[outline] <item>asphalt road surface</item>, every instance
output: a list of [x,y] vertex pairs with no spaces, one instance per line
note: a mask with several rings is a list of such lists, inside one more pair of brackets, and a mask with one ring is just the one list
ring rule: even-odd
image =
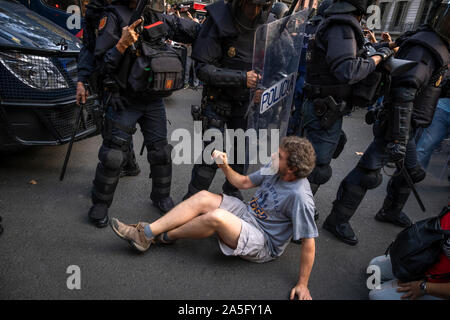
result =
[[[109,228],[99,229],[88,223],[87,214],[90,204],[90,190],[95,171],[101,138],[97,136],[74,144],[65,181],[59,182],[59,176],[67,146],[33,148],[20,154],[0,156],[0,214],[3,218],[4,233],[0,238],[0,299],[256,299],[286,299],[298,279],[300,246],[291,243],[279,260],[264,264],[254,264],[235,257],[226,257],[221,254],[215,238],[179,241],[173,246],[153,246],[144,254],[137,254]],[[340,181],[355,166],[360,156],[355,152],[363,152],[372,138],[371,128],[363,123],[364,112],[360,110],[345,118],[344,125],[349,141],[341,157],[332,163],[333,175],[331,181],[320,189],[316,196],[316,204],[321,215],[318,222],[319,236],[316,241],[316,257],[309,284],[311,294],[314,299],[368,299],[366,268],[371,258],[383,254],[386,248],[401,229],[375,221],[373,217],[383,202],[388,178],[385,173],[383,184],[378,188],[367,193],[352,221],[352,225],[360,240],[357,246],[351,247],[336,240],[321,227],[324,219],[330,211]],[[126,222],[152,221],[160,216],[156,208],[152,206],[149,196],[151,187],[148,162],[145,154],[137,159],[142,170],[139,176],[122,178],[117,188],[113,205],[110,210],[110,217],[118,217]],[[409,216],[415,221],[438,214],[447,201],[450,190],[445,166],[449,154],[439,153],[433,156],[427,177],[418,187],[428,212],[422,213],[412,194],[405,208]],[[190,112],[190,104],[199,104],[200,92],[183,90],[166,99],[170,133],[178,126],[192,130],[193,124]],[[187,190],[193,165],[180,165],[173,168],[172,197],[179,203]],[[69,290],[67,286],[67,267],[77,265],[81,272],[81,290]],[[209,191],[220,193],[224,175],[219,171]],[[136,154],[142,145],[142,134],[138,131],[134,138]],[[247,201],[252,194],[250,190],[244,192]],[[389,175],[393,169],[386,169]]]

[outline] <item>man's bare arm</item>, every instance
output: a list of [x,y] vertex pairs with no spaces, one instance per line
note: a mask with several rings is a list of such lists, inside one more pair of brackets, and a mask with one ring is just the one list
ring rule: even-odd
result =
[[299,300],[312,300],[308,287],[309,278],[312,270],[314,262],[315,254],[315,242],[314,238],[309,238],[307,239],[302,239],[301,251],[300,262],[299,279],[295,287],[291,291],[290,299],[292,300],[295,299],[296,294]]
[[235,171],[229,166],[226,153],[215,150],[212,155],[216,162],[219,168],[221,168],[229,182],[237,188],[240,189],[249,189],[255,187],[249,177],[240,174]]

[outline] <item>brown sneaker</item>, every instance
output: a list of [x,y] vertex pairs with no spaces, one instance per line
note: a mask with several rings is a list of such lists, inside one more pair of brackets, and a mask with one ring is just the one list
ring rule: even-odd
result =
[[121,222],[116,218],[112,218],[110,224],[114,232],[120,237],[125,240],[135,249],[141,252],[147,251],[150,245],[155,241],[146,237],[144,233],[144,227],[149,224],[144,222],[139,222],[137,225],[135,224],[128,225]]

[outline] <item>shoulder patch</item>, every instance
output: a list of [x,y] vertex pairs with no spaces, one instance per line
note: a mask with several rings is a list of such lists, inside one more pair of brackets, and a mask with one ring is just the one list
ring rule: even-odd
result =
[[104,16],[100,21],[98,27],[99,32],[101,30],[105,27],[107,20],[107,16]]

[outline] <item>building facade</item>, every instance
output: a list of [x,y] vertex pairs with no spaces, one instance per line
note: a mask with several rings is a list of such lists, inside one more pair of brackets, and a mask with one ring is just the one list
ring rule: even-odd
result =
[[377,0],[376,2],[379,6],[381,10],[381,29],[376,31],[386,31],[390,33],[394,36],[415,29],[426,21],[426,18],[431,6],[432,1],[428,0]]

